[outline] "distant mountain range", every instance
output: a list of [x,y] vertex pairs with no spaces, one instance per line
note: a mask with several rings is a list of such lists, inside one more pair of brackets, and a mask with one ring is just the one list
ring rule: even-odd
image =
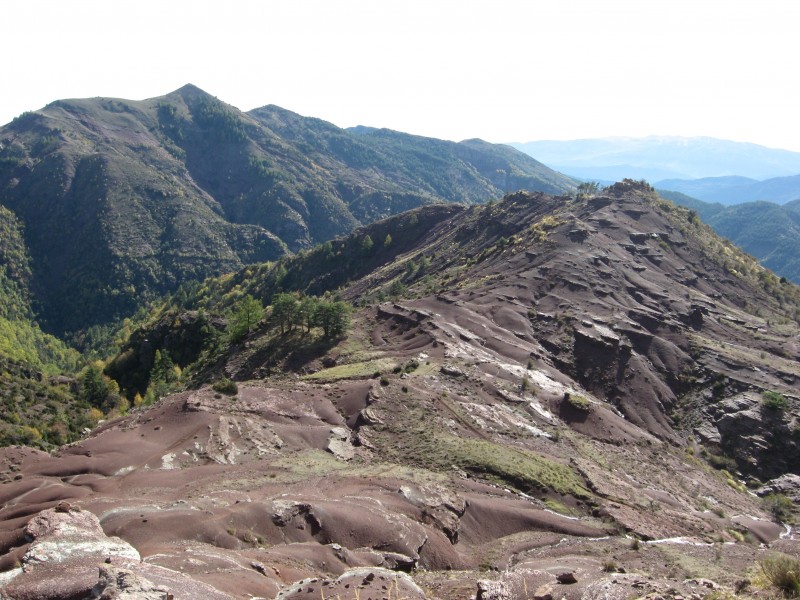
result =
[[695,179],[694,180],[672,179],[658,181],[654,184],[657,188],[677,191],[708,202],[716,202],[726,205],[730,205],[754,201],[768,201],[780,204],[800,199],[800,175],[778,177],[760,181],[740,176],[731,176]]
[[735,142],[705,137],[684,138],[651,136],[643,138],[610,138],[561,141],[537,141],[510,144],[554,169],[580,178],[604,181],[617,181],[624,178],[641,179],[656,182],[666,179],[692,179],[712,177],[739,176],[757,180],[796,175],[800,173],[800,153],[764,147],[756,144]]
[[347,130],[270,105],[244,113],[189,84],[167,96],[141,101],[101,98],[56,101],[41,110],[25,114],[0,129],[0,203],[18,218],[32,267],[30,286],[33,303],[48,332],[74,332],[130,314],[145,302],[175,288],[183,281],[195,280],[295,252],[353,230],[357,226],[422,205],[442,202],[477,203],[523,188],[557,194],[573,190],[576,182],[510,147],[473,140],[456,143],[366,127]]

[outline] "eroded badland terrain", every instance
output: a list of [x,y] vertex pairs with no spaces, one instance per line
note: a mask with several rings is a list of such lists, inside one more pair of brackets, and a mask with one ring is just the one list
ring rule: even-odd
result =
[[[795,311],[800,293],[702,226],[690,212],[659,199],[648,187],[625,181],[592,196],[577,199],[520,193],[482,207],[426,207],[416,210],[414,240],[403,236],[410,217],[402,215],[356,232],[354,239],[369,235],[384,258],[342,286],[341,297],[357,306],[347,335],[320,351],[275,358],[263,323],[204,367],[190,388],[101,425],[86,438],[52,453],[17,446],[0,450],[3,482],[0,486],[0,596],[18,599],[116,598],[425,599],[695,598],[738,594],[769,596],[758,561],[777,552],[798,556],[797,532],[770,512],[762,497],[775,492],[797,499],[799,334]],[[217,392],[209,385],[224,376],[236,382],[236,392]]]

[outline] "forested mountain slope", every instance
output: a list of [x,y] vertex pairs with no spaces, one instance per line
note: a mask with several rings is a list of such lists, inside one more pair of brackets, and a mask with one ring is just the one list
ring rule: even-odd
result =
[[474,141],[458,144],[392,132],[351,132],[271,106],[245,114],[189,84],[167,96],[141,101],[100,98],[56,101],[41,110],[25,114],[0,129],[0,203],[15,214],[25,227],[25,239],[32,261],[31,289],[47,331],[73,332],[132,313],[147,300],[177,287],[181,282],[233,270],[243,265],[275,258],[346,233],[361,224],[420,205],[444,202],[482,202],[518,187],[556,192],[574,189],[574,183],[515,150]]

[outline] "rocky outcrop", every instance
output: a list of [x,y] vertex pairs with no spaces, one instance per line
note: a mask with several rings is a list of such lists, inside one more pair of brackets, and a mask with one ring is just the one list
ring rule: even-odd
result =
[[201,598],[205,600],[233,600],[232,596],[221,592],[217,589],[185,574],[145,563],[135,563],[123,560],[116,564],[104,564],[100,566],[97,582],[86,600],[196,600]]
[[[89,594],[97,581],[98,565],[122,559],[139,561],[140,557],[138,551],[126,542],[118,538],[106,536],[95,514],[61,504],[56,508],[42,511],[28,522],[24,532],[29,545],[21,560],[21,567],[7,574],[0,590],[1,597],[24,599],[28,598],[49,599],[74,598]],[[57,580],[52,579],[53,573],[60,573]]]
[[91,600],[174,600],[175,596],[168,588],[154,584],[146,578],[139,576],[131,571],[108,565],[102,565],[99,570],[99,581],[92,590]]
[[336,579],[312,578],[305,579],[292,584],[278,594],[275,600],[317,600],[321,598],[402,598],[406,600],[424,600],[428,598],[420,587],[406,574],[379,568],[361,568],[347,571]]
[[757,474],[765,479],[774,478],[794,469],[800,460],[800,446],[793,424],[794,418],[791,412],[766,406],[760,392],[748,391],[728,397],[710,405],[706,410],[709,419],[699,432],[710,442],[717,441],[719,447],[728,455],[735,458],[740,467],[749,474]]

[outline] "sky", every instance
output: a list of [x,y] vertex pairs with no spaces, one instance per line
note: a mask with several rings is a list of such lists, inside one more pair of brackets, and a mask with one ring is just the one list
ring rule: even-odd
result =
[[0,124],[58,99],[102,96],[137,100],[164,95],[190,82],[243,111],[270,104],[347,127],[362,124],[457,141],[477,137],[493,142],[651,135],[708,136],[800,151],[800,119],[797,114],[800,73],[796,63],[800,4],[797,0],[368,0],[1,0],[0,35],[5,49],[0,96]]

